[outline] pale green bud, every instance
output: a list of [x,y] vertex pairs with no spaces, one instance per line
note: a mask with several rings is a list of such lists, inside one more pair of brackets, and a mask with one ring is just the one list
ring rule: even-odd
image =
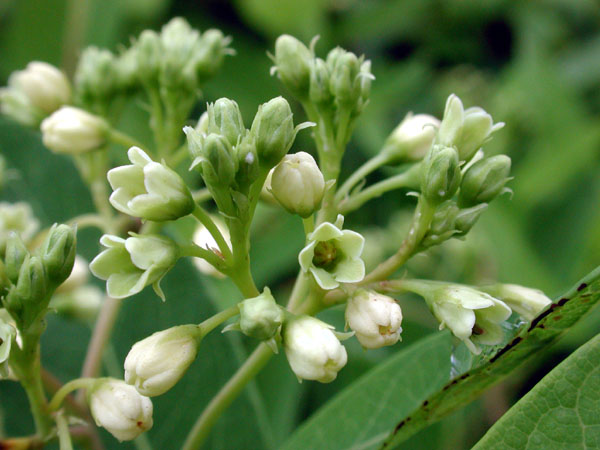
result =
[[440,122],[437,118],[426,114],[420,114],[414,115],[410,112],[393,131],[387,139],[381,152],[390,158],[390,162],[394,162],[398,160],[417,161],[422,160],[433,144]]
[[66,76],[59,70],[55,67],[45,62],[33,61],[28,64],[25,70],[14,72],[9,79],[9,86],[19,90],[24,94],[32,106],[48,114],[53,112],[71,100],[71,89],[70,84]]
[[455,225],[457,232],[456,237],[465,236],[475,224],[481,215],[487,208],[489,204],[484,203],[476,205],[470,208],[461,209],[456,216]]
[[240,317],[239,325],[241,330],[245,335],[261,340],[267,340],[276,336],[280,331],[284,318],[284,311],[276,302],[269,289],[266,286],[263,293],[256,297],[245,300],[239,303]]
[[539,314],[550,306],[552,302],[542,291],[513,284],[496,284],[494,285],[481,287],[480,289],[501,300],[506,303],[509,307],[526,320],[530,322],[534,320]]
[[16,233],[12,232],[6,242],[6,250],[4,259],[6,276],[14,284],[16,285],[22,264],[29,255],[29,252],[20,237]]
[[478,161],[469,168],[463,177],[460,189],[459,198],[459,204],[462,206],[472,206],[481,203],[488,203],[504,191],[504,187],[509,178],[511,163],[511,159],[505,155],[498,155]]
[[435,211],[429,228],[422,241],[421,245],[426,248],[434,245],[438,245],[452,237],[456,232],[455,227],[455,223],[459,210],[454,201],[448,200],[438,206]]
[[277,97],[264,104],[260,105],[251,127],[251,133],[255,139],[256,148],[259,158],[260,164],[269,168],[277,164],[289,150],[293,143],[296,134],[293,123],[293,116],[288,102],[282,97]]
[[189,214],[194,210],[195,206],[191,193],[180,176],[164,164],[154,162],[144,151],[137,147],[131,147],[128,152],[128,156],[133,165],[122,166],[111,169],[107,175],[109,183],[114,191],[109,198],[111,204],[118,210],[131,216],[154,221],[163,221],[174,220]]
[[39,227],[39,222],[34,216],[30,205],[24,202],[20,202],[12,204],[5,202],[0,202],[0,255],[4,254],[7,239],[13,231],[20,236],[26,243],[32,239]]
[[325,61],[319,58],[316,58],[310,73],[310,80],[309,97],[311,102],[317,105],[324,107],[332,103],[333,97],[329,87],[330,79],[329,70]]
[[209,29],[203,33],[194,55],[193,67],[195,68],[197,78],[199,82],[202,82],[215,75],[215,74],[221,66],[225,55],[234,53],[233,50],[227,48],[232,38],[224,36],[220,30],[214,29]]
[[89,269],[96,277],[107,281],[107,293],[114,298],[125,298],[140,292],[145,286],[152,285],[156,293],[164,300],[164,296],[159,284],[166,273],[171,270],[180,255],[179,246],[173,241],[165,236],[155,235],[133,235],[126,239],[111,235],[103,235],[100,240],[101,244],[107,248],[94,258],[90,264]]
[[208,112],[204,111],[206,112],[202,113],[195,127],[193,128],[199,133],[208,134],[209,121]]
[[360,96],[359,101],[357,105],[357,111],[360,112],[366,106],[368,102],[370,97],[372,81],[376,78],[371,73],[371,60],[366,60],[361,64],[360,71],[358,76],[360,85]]
[[363,347],[369,349],[374,349],[396,344],[400,338],[402,317],[402,311],[396,301],[392,298],[376,292],[359,289],[349,298],[345,312],[346,323],[355,333],[355,335]]
[[437,143],[449,147],[453,145],[459,136],[464,122],[464,109],[463,104],[459,97],[452,93],[448,98],[446,102],[443,118],[440,124],[437,140]]
[[47,275],[42,259],[37,256],[26,256],[21,266],[16,285],[12,287],[4,300],[4,305],[10,314],[17,322],[19,329],[26,330],[32,325],[41,312],[47,309],[49,289]]
[[88,262],[85,259],[76,254],[72,270],[67,279],[56,289],[56,293],[72,291],[86,284],[88,280],[89,276]]
[[271,191],[279,203],[292,214],[297,214],[304,218],[308,217],[319,208],[325,192],[325,184],[323,175],[313,157],[304,151],[299,153],[285,155],[281,162],[274,169],[271,180]]
[[137,59],[138,75],[146,84],[155,85],[158,83],[162,58],[164,53],[160,37],[157,33],[151,30],[144,30],[141,34],[135,45]]
[[92,115],[81,109],[69,106],[65,106],[55,112],[41,123],[42,139],[45,146],[56,153],[60,153],[76,155],[98,149],[104,146],[107,140],[109,129],[108,123],[100,117]]
[[160,35],[161,41],[167,55],[162,55],[168,57],[168,53],[187,53],[181,51],[185,49],[191,49],[199,38],[200,36],[198,31],[193,29],[185,19],[181,17],[175,17],[162,27]]
[[49,280],[57,286],[67,279],[71,273],[74,264],[76,253],[76,232],[74,228],[70,226],[62,224],[54,224],[49,231],[45,241],[41,248],[41,256],[47,271]]
[[96,101],[107,102],[116,94],[116,87],[115,83],[117,78],[116,67],[116,59],[112,52],[105,49],[101,49],[92,46],[85,49],[80,58],[75,75],[75,84],[76,92],[80,100],[89,105],[93,105]]
[[247,134],[238,145],[235,150],[237,155],[237,168],[236,181],[239,187],[248,186],[258,178],[260,171],[260,164],[255,142],[255,138],[252,134]]
[[351,52],[344,52],[335,59],[335,64],[330,77],[330,89],[339,104],[347,107],[354,106],[361,95],[361,79],[359,75],[362,62]]
[[421,191],[425,198],[433,204],[437,204],[452,197],[456,192],[460,184],[461,176],[458,155],[454,148],[434,145],[424,159],[423,174],[421,185]]
[[126,358],[124,365],[125,373],[124,377],[127,384],[133,385],[140,394],[150,397],[161,395],[165,393],[170,389],[180,380],[196,357],[201,330],[198,325],[181,325],[157,332],[133,345]]
[[196,156],[192,164],[191,168],[199,168],[205,183],[212,186],[230,186],[234,180],[237,169],[237,162],[234,150],[225,137],[219,134],[212,133],[206,136],[202,135],[190,127],[187,127],[183,129],[188,138],[188,143],[191,153]]
[[278,76],[284,85],[291,91],[293,95],[301,99],[307,98],[309,93],[311,66],[311,62],[314,57],[311,51],[301,42],[297,39],[289,35],[283,35],[276,39],[274,61]]
[[284,325],[283,334],[283,342],[286,355],[289,365],[300,381],[303,379],[314,380],[324,383],[329,383],[337,377],[337,373],[344,367],[347,361],[347,354],[345,348],[333,331],[334,327],[310,316],[303,315],[291,320]]
[[464,121],[461,129],[460,136],[456,139],[454,144],[458,150],[461,160],[469,161],[477,151],[489,138],[493,132],[503,127],[504,123],[494,124],[491,115],[481,108],[477,107],[471,107],[464,111]]
[[143,396],[133,387],[120,380],[108,378],[101,378],[96,381],[88,391],[87,396],[91,414],[97,426],[103,427],[119,441],[127,441],[132,440],[151,428],[153,424],[152,414],[154,409],[151,400],[147,397]]
[[208,133],[215,133],[224,136],[229,142],[230,146],[236,146],[240,137],[243,137],[246,131],[238,104],[234,101],[226,98],[222,98],[217,100],[214,104],[209,104],[207,109],[208,117]]

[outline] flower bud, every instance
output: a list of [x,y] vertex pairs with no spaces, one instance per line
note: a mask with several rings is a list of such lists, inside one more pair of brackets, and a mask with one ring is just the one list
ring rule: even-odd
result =
[[224,136],[229,142],[230,146],[236,146],[240,137],[243,137],[246,131],[240,111],[236,102],[227,98],[220,98],[213,104],[209,104],[207,109],[208,117],[208,133],[215,133]]
[[260,105],[251,127],[251,133],[255,139],[257,152],[261,165],[265,165],[269,168],[277,164],[289,150],[293,143],[295,136],[292,114],[289,104],[283,97],[277,97],[264,104]]
[[455,223],[455,227],[457,232],[456,237],[460,237],[466,235],[475,224],[483,212],[488,208],[488,204],[482,203],[470,208],[460,209],[456,216]]
[[201,329],[196,325],[181,325],[157,332],[133,345],[125,360],[124,366],[125,372],[125,381],[129,384],[134,386],[140,394],[150,397],[161,395],[168,391],[180,380],[196,357]]
[[73,268],[76,252],[76,233],[74,228],[70,226],[62,224],[54,224],[49,231],[41,250],[41,254],[49,279],[57,286],[67,279]]
[[496,284],[494,285],[481,287],[480,289],[501,300],[506,303],[509,307],[526,320],[530,322],[534,320],[538,315],[553,303],[542,291],[513,284]]
[[[202,113],[195,127],[193,128],[199,133],[204,134],[208,134],[209,121],[208,112],[204,111],[206,112]],[[195,155],[193,156],[197,156],[199,155]]]
[[131,147],[128,152],[128,156],[132,164],[111,169],[107,175],[109,183],[114,191],[109,198],[111,204],[118,210],[131,216],[153,221],[163,221],[174,220],[189,214],[194,210],[195,204],[189,190],[182,179],[178,174],[163,163],[154,162],[144,151],[137,147]]
[[237,169],[237,160],[235,156],[234,149],[225,137],[219,134],[211,133],[206,136],[202,135],[190,127],[185,127],[184,130],[188,139],[188,145],[192,154],[197,155],[194,159],[191,168],[198,167],[206,184],[210,186],[230,186],[234,180]]
[[314,57],[311,51],[301,42],[297,39],[289,35],[282,35],[276,40],[274,60],[278,76],[284,85],[289,89],[292,94],[300,99],[305,99],[308,95],[310,83],[311,61]]
[[24,242],[30,241],[39,228],[39,222],[33,214],[31,207],[28,203],[22,202],[14,203],[0,202],[0,255],[4,254],[7,240],[12,232],[17,233]]
[[371,291],[361,290],[355,292],[353,296],[348,300],[345,313],[346,321],[347,325],[354,331],[357,338],[364,348],[373,349],[395,344],[400,339],[402,315],[400,307],[393,298]]
[[138,76],[147,84],[155,87],[158,83],[162,58],[164,53],[160,37],[157,33],[151,30],[144,30],[135,44],[137,51],[137,58]]
[[319,381],[323,383],[329,383],[335,379],[339,370],[344,367],[347,361],[347,352],[332,330],[334,327],[310,316],[299,316],[286,323],[283,332],[283,340],[286,356],[291,368],[301,382],[302,379]]
[[109,129],[107,124],[104,120],[97,116],[92,115],[83,110],[70,106],[66,106],[61,108],[45,119],[41,122],[42,139],[45,146],[54,152],[59,153],[71,154],[75,155],[98,149],[106,144]]
[[29,256],[29,252],[20,237],[16,233],[12,232],[9,237],[6,243],[6,251],[4,259],[6,275],[13,284],[16,284],[18,279],[19,274],[24,261]]
[[310,73],[310,81],[309,96],[311,103],[324,107],[328,105],[333,101],[333,97],[329,87],[329,79],[330,75],[326,62],[320,58],[316,58]]
[[29,63],[25,70],[14,72],[9,79],[9,85],[14,86],[23,92],[32,105],[47,114],[51,113],[70,101],[71,97],[71,90],[69,82],[65,75],[55,67],[47,63],[35,61]]
[[153,408],[151,400],[147,397],[140,395],[135,388],[120,380],[105,378],[97,380],[87,394],[90,411],[97,425],[103,427],[120,441],[133,440],[143,432],[151,428],[153,424],[152,416]]
[[164,275],[173,267],[180,255],[178,245],[168,237],[157,235],[133,235],[126,239],[111,235],[103,235],[99,242],[107,248],[93,259],[89,267],[91,272],[97,277],[107,281],[107,291],[110,296],[116,298],[123,298],[131,296],[139,292],[147,285],[152,285],[156,293],[164,300],[164,295],[161,290],[159,284]]
[[454,148],[434,145],[425,158],[423,168],[423,176],[421,184],[421,190],[426,199],[434,204],[439,203],[452,197],[456,192],[460,184],[461,178],[458,155]]
[[308,217],[319,208],[325,191],[325,184],[323,175],[313,157],[309,154],[305,152],[297,152],[299,153],[285,155],[283,159],[275,168],[273,172],[271,181],[272,193],[282,206],[292,214],[297,214],[304,218]]
[[113,53],[108,50],[90,46],[85,49],[81,54],[75,75],[75,83],[76,93],[79,99],[87,105],[93,105],[97,102],[107,103],[116,93],[117,70],[116,59]]
[[44,265],[40,257],[36,256],[26,256],[21,266],[16,286],[13,286],[6,297],[4,305],[11,315],[17,322],[20,329],[25,330],[32,324],[42,311],[46,310],[49,300],[48,296],[49,290],[48,281]]
[[239,187],[250,186],[258,177],[260,173],[260,164],[256,148],[255,139],[253,135],[247,134],[237,146],[235,150],[237,155],[237,167],[236,182]]
[[391,163],[398,160],[417,161],[423,159],[433,144],[440,122],[438,119],[430,115],[422,114],[413,115],[410,112],[399,125],[394,130],[387,139],[383,148],[382,153],[389,156]]
[[437,206],[437,207],[433,215],[430,226],[421,242],[422,247],[427,248],[436,245],[438,245],[452,237],[457,232],[455,228],[455,223],[459,210],[454,201],[448,200]]
[[195,51],[192,64],[195,69],[198,82],[203,82],[213,76],[221,66],[225,55],[236,53],[231,49],[227,48],[232,38],[224,36],[220,30],[214,29],[209,29],[204,32]]
[[239,325],[241,330],[245,335],[261,340],[267,340],[272,338],[280,331],[284,318],[284,310],[277,304],[268,287],[265,287],[263,293],[256,297],[245,300],[239,303],[240,317]]
[[459,204],[462,206],[473,206],[480,203],[488,203],[503,192],[505,184],[509,180],[509,176],[511,164],[511,159],[505,155],[498,155],[478,161],[469,168],[463,177],[459,195]]
[[351,107],[355,105],[361,94],[361,81],[359,75],[362,62],[351,52],[345,52],[337,57],[330,77],[330,89],[339,104],[347,107]]
[[437,143],[450,148],[455,142],[460,134],[464,120],[464,109],[463,104],[459,97],[452,93],[448,98],[446,102],[443,118],[440,124],[437,139]]

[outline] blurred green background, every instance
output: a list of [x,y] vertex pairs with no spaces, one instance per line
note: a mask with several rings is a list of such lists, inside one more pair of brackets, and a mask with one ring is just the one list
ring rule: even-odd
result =
[[[483,1],[453,0],[306,0],[302,1],[262,0],[212,1],[156,0],[0,0],[0,85],[5,85],[9,74],[33,60],[49,61],[72,74],[80,48],[92,44],[116,51],[145,28],[158,29],[172,17],[183,16],[196,28],[218,27],[231,36],[238,55],[227,59],[222,70],[205,88],[203,102],[225,96],[237,100],[247,122],[260,103],[280,94],[291,100],[276,78],[269,76],[270,61],[267,55],[279,33],[289,33],[308,43],[313,36],[320,35],[316,50],[321,57],[336,44],[372,59],[374,76],[371,102],[359,122],[344,162],[343,177],[379,150],[386,137],[407,112],[428,113],[441,117],[446,97],[454,91],[467,106],[480,105],[507,126],[485,147],[489,153],[507,153],[513,160],[512,198],[505,196],[495,201],[465,241],[452,241],[410,263],[409,272],[421,277],[476,283],[498,280],[540,288],[554,298],[600,263],[600,4],[595,0]],[[277,448],[306,416],[362,373],[390,354],[435,330],[435,323],[423,305],[411,298],[400,300],[405,313],[404,342],[390,349],[365,352],[353,341],[348,341],[349,363],[333,384],[298,383],[282,357],[277,357],[217,426],[207,449]],[[0,117],[0,148],[10,169],[1,196],[3,201],[29,200],[44,226],[92,210],[90,197],[71,162],[44,149],[38,134]],[[106,372],[118,375],[124,357],[133,342],[168,326],[204,318],[238,297],[231,285],[197,275],[190,264],[180,263],[163,283],[168,300],[164,305],[148,291],[126,301],[105,361]],[[471,447],[492,423],[555,364],[597,332],[600,315],[596,309],[557,345],[470,406],[414,437],[404,448],[459,449]],[[155,427],[148,433],[155,449],[177,449],[197,414],[255,344],[229,332],[225,339],[216,333],[203,342],[199,358],[179,385],[155,401]],[[297,269],[295,256],[302,245],[301,222],[275,209],[263,208],[257,220],[252,255],[257,281],[285,292]],[[399,191],[383,196],[347,218],[348,226],[365,232],[369,243],[368,254],[373,258],[393,251],[414,202]],[[44,340],[43,359],[50,371],[64,381],[77,376],[90,332],[87,326],[53,316]],[[0,383],[0,434],[19,435],[33,431],[24,395],[14,382]],[[98,251],[98,232],[87,230],[80,234],[80,253],[90,260]],[[142,136],[147,131],[139,106],[126,115],[120,126]],[[145,443],[121,444],[103,433],[107,448],[144,448]],[[301,134],[293,150],[315,150],[307,134]],[[343,328],[342,311],[327,311],[326,319]],[[303,115],[298,105],[292,105],[299,119]],[[194,116],[205,110],[201,101]],[[368,181],[385,176],[385,170]]]

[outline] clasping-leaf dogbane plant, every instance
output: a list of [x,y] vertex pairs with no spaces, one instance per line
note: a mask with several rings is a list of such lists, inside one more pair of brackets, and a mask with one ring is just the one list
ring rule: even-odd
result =
[[[229,39],[216,29],[200,33],[178,18],[165,25],[161,32],[145,31],[118,55],[94,47],[84,51],[72,84],[59,69],[37,61],[13,76],[0,98],[3,113],[22,123],[40,128],[43,142],[51,151],[71,156],[92,194],[96,212],[36,233],[39,225],[26,204],[0,205],[1,306],[0,313],[0,377],[17,379],[26,391],[37,430],[32,442],[60,441],[61,448],[70,448],[75,425],[85,421],[105,428],[119,440],[132,440],[153,426],[151,397],[167,395],[203,353],[203,337],[236,316],[222,331],[238,331],[258,344],[254,352],[199,416],[183,447],[199,449],[220,415],[275,354],[286,358],[297,379],[332,383],[349,359],[342,340],[356,338],[365,350],[395,345],[401,340],[403,313],[396,298],[409,292],[421,296],[441,328],[446,328],[475,355],[491,349],[508,339],[506,324],[513,316],[530,323],[551,304],[547,297],[538,290],[505,283],[474,288],[449,281],[413,279],[403,268],[410,258],[457,236],[463,239],[495,198],[509,190],[511,160],[507,155],[486,156],[484,146],[502,126],[480,107],[465,108],[457,95],[449,95],[443,117],[409,113],[386,139],[381,150],[344,180],[339,175],[345,151],[361,113],[368,107],[373,76],[369,59],[337,47],[321,58],[316,54],[316,40],[309,46],[286,34],[275,41],[272,72],[302,108],[306,122],[284,97],[276,97],[258,106],[253,121],[245,120],[236,101],[224,97],[208,104],[200,118],[190,117],[202,85],[217,74],[225,56],[233,55]],[[107,341],[121,302],[137,302],[136,295],[150,285],[165,302],[178,302],[158,285],[181,259],[192,259],[201,273],[232,281],[242,298],[199,323],[181,323],[135,342],[124,361],[124,380],[102,377],[98,368]],[[40,339],[56,292],[72,292],[86,285],[86,276],[66,281],[75,262],[76,228],[98,227],[103,248],[88,266],[93,275],[106,281],[106,292],[82,376],[63,384],[50,399],[42,384]],[[265,201],[302,222],[304,245],[293,249],[297,259],[297,275],[291,289],[257,285],[250,261],[251,227],[259,203]],[[416,199],[411,223],[404,239],[394,243],[395,251],[368,271],[363,260],[365,237],[353,229],[352,214],[370,200],[395,189],[411,193]],[[112,103],[135,102],[134,93],[145,96],[150,109],[149,128],[154,139],[142,150],[133,137],[111,125],[119,122]],[[350,333],[341,333],[315,315],[340,304]],[[386,165],[401,166],[394,174],[370,185],[365,177]],[[315,144],[301,150],[294,147],[296,134],[307,127]],[[194,220],[195,236],[174,232],[177,226]],[[127,156],[131,164],[118,166],[109,147]],[[77,388],[87,390],[87,397],[69,397]],[[199,292],[200,286],[188,285],[183,288]],[[86,307],[72,299],[73,309]],[[63,414],[74,417],[65,423]]]

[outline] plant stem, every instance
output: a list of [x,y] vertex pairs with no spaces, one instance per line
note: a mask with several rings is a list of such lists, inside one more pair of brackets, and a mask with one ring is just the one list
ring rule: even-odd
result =
[[90,0],[68,0],[66,8],[66,23],[64,29],[62,56],[62,67],[68,75],[72,75],[75,71],[76,65],[85,37],[88,19],[88,15]]
[[310,215],[309,217],[301,219],[303,220],[303,224],[304,230],[306,236],[314,231],[314,215]]
[[212,195],[208,189],[207,188],[203,188],[193,192],[192,195],[195,202],[200,203],[207,201],[211,199],[212,199]]
[[415,165],[406,171],[400,174],[396,175],[374,184],[363,190],[342,200],[339,204],[340,213],[345,214],[355,210],[371,199],[381,196],[383,193],[400,188],[406,187],[410,188],[417,187],[419,182],[420,169],[420,165]]
[[201,337],[205,336],[214,329],[230,318],[235,316],[239,314],[239,309],[237,305],[235,305],[220,312],[205,320],[199,324],[199,326],[201,333]]
[[435,208],[431,205],[421,196],[414,215],[412,224],[407,236],[402,243],[398,251],[389,258],[381,263],[357,285],[364,285],[386,279],[390,276],[414,254],[428,229],[435,211]]
[[[135,147],[143,148],[144,147],[141,143],[131,136],[125,133],[115,129],[111,129],[109,132],[109,140],[114,143],[128,148]],[[147,150],[144,150],[152,159],[153,155]]]
[[337,191],[335,197],[336,202],[339,203],[345,198],[354,186],[371,173],[380,167],[386,164],[388,158],[381,154],[378,154],[367,161],[352,174]]
[[[115,322],[122,303],[122,300],[106,296],[95,325],[88,347],[81,374],[81,378],[86,378],[95,377],[99,374],[103,352],[106,345],[109,340]],[[83,395],[80,391],[76,399],[81,402],[83,399]]]
[[221,232],[215,223],[207,212],[203,208],[196,204],[196,207],[192,213],[195,218],[201,223],[203,224],[213,237],[218,245],[221,253],[225,261],[230,263],[232,258],[232,253],[230,249],[228,244],[224,238]]
[[63,401],[67,396],[70,392],[80,389],[87,388],[97,380],[96,378],[78,378],[68,382],[61,387],[55,394],[48,406],[49,411],[53,412],[59,409]]
[[249,381],[253,379],[272,357],[273,353],[269,347],[262,342],[234,375],[211,401],[205,409],[194,425],[187,438],[181,450],[194,450],[199,448],[207,437],[213,426],[224,411],[239,394]]
[[60,450],[73,450],[69,428],[68,423],[64,415],[64,411],[61,410],[56,414],[55,419],[57,425],[57,429],[59,442],[59,446]]

